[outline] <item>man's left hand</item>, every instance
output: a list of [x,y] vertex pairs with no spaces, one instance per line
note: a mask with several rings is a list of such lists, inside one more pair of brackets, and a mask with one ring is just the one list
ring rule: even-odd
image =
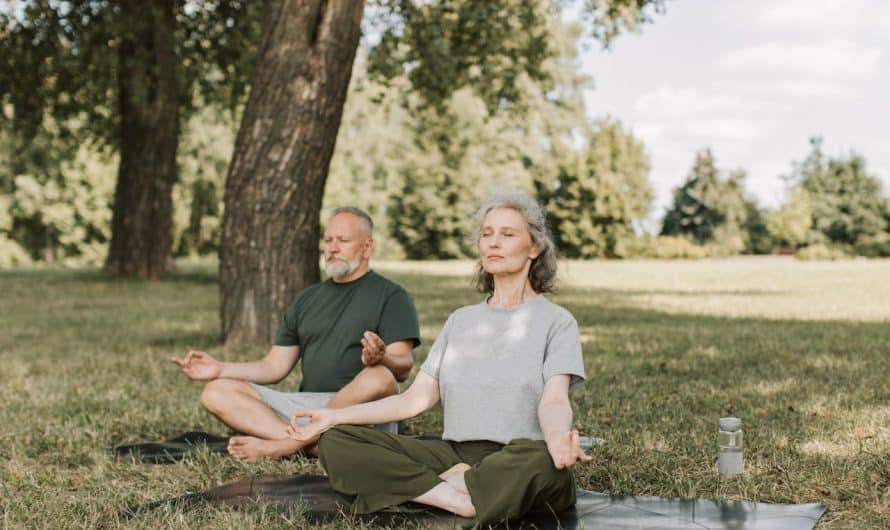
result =
[[371,331],[366,331],[363,335],[361,342],[363,348],[361,357],[362,361],[365,366],[373,366],[382,362],[386,352],[386,346],[383,340],[375,333]]

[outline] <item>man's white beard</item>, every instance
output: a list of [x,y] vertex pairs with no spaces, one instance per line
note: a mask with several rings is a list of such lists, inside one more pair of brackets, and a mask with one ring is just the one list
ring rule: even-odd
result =
[[329,277],[337,279],[349,276],[359,268],[361,264],[361,256],[356,256],[354,260],[350,262],[344,262],[340,261],[336,263],[332,263],[327,260],[325,261],[324,268],[325,272]]

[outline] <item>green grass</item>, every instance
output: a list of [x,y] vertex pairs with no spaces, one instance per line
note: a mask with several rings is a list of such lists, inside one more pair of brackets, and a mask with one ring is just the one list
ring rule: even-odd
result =
[[[588,382],[572,394],[577,425],[584,433],[609,439],[608,445],[594,449],[595,462],[576,471],[579,485],[603,492],[791,503],[825,502],[830,508],[818,528],[890,528],[890,261],[806,263],[770,258],[722,261],[569,263],[555,299],[573,312],[581,326]],[[200,385],[184,379],[167,360],[192,348],[208,349],[229,360],[258,358],[266,347],[219,348],[218,297],[214,265],[191,265],[163,282],[113,281],[92,270],[18,270],[0,272],[0,527],[288,528],[309,526],[300,513],[280,513],[266,506],[242,510],[208,507],[187,510],[163,509],[128,520],[119,520],[117,513],[126,506],[196,491],[248,476],[322,471],[314,461],[296,460],[247,464],[209,453],[180,465],[147,465],[108,457],[106,449],[116,444],[162,438],[190,429],[225,432],[197,403]],[[471,288],[469,262],[439,264],[381,263],[378,268],[404,284],[414,297],[420,313],[424,345],[415,352],[420,362],[451,309],[481,299]],[[717,418],[737,414],[745,424],[747,473],[737,478],[719,477],[714,464]],[[437,411],[408,423],[412,433],[440,431]]]

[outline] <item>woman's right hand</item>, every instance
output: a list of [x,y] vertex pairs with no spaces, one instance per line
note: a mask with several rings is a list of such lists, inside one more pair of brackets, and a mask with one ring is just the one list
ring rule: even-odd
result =
[[209,354],[205,352],[195,351],[190,351],[184,359],[171,358],[171,362],[178,365],[183,373],[192,380],[211,380],[219,377],[222,370],[222,364]]
[[548,449],[556,469],[572,468],[577,463],[585,464],[592,461],[592,457],[584,453],[580,446],[580,439],[579,432],[575,429],[563,434],[555,435],[545,440]]
[[[295,411],[291,419],[291,425],[287,427],[288,436],[293,439],[301,441],[311,441],[316,439],[323,433],[336,425],[334,417],[335,415],[333,409],[324,409]],[[302,425],[298,424],[298,418],[308,418],[309,422]]]

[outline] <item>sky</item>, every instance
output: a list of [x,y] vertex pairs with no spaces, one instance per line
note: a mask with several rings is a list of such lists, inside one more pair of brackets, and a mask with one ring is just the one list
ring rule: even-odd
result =
[[593,118],[608,115],[620,119],[645,145],[651,164],[650,179],[657,194],[652,219],[660,219],[671,202],[672,190],[684,182],[698,150],[710,147],[721,170],[743,169],[747,173],[746,190],[761,206],[778,207],[784,198],[785,182],[780,178],[792,171],[792,162],[804,159],[810,150],[809,137],[822,136],[824,152],[830,156],[864,155],[868,171],[882,180],[886,194],[890,191],[890,0],[668,0],[665,13],[643,27],[639,34],[621,34],[606,52],[596,42],[582,50],[582,68],[594,81],[585,94],[586,109]]

